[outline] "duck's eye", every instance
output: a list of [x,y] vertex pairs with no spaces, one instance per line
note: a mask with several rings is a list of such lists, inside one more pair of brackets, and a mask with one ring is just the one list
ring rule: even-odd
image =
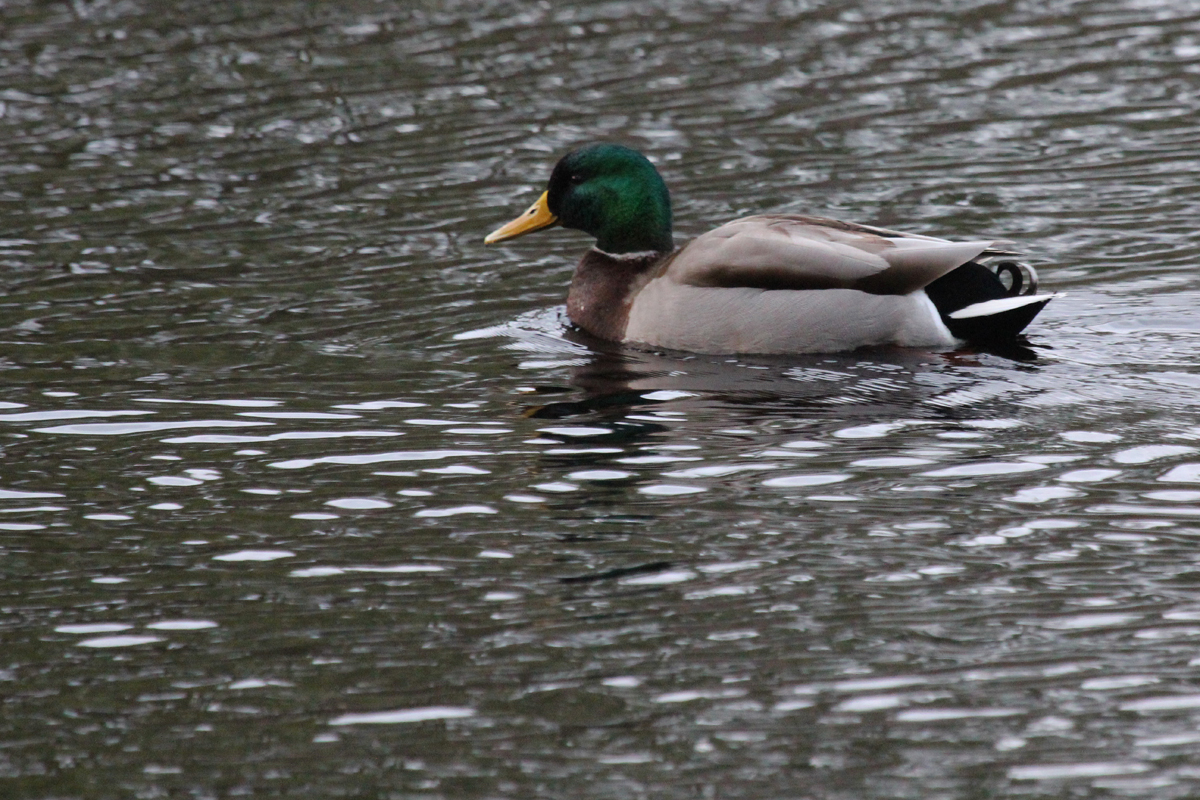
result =
[[570,175],[569,180],[570,184],[581,184],[584,180],[583,176],[577,173]]

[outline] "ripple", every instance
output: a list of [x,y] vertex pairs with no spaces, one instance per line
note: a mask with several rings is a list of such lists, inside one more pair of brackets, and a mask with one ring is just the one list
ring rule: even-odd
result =
[[77,409],[67,410],[39,411],[11,414],[0,414],[0,422],[37,422],[70,419],[152,414],[156,412],[137,410],[123,410],[101,411]]
[[504,495],[504,499],[512,502],[526,504],[537,504],[546,502],[546,498],[535,495],[521,494]]
[[267,466],[278,469],[301,469],[323,464],[362,465],[401,461],[424,461],[490,455],[486,452],[469,450],[433,450],[429,451],[398,451],[374,454],[355,454],[327,456],[310,459],[296,459],[272,463]]
[[880,457],[876,458],[862,459],[850,462],[850,466],[873,468],[891,468],[927,465],[935,462],[929,459],[910,457]]
[[1067,431],[1059,434],[1059,436],[1068,441],[1080,443],[1108,443],[1119,441],[1122,437],[1119,435],[1110,433],[1086,431]]
[[618,463],[629,465],[653,465],[680,462],[697,461],[702,459],[695,456],[645,455],[647,456],[634,456],[617,459]]
[[908,676],[885,676],[837,681],[831,688],[841,692],[859,692],[863,691],[874,692],[890,689],[924,685],[930,683],[929,679],[922,676],[912,675]]
[[571,473],[567,475],[568,479],[574,480],[601,481],[620,480],[633,477],[633,473],[621,470],[584,470]]
[[1111,614],[1083,614],[1047,620],[1041,623],[1043,627],[1058,630],[1079,630],[1121,626],[1137,621],[1143,618],[1141,614],[1113,613]]
[[867,425],[849,427],[838,430],[833,433],[834,437],[842,439],[853,439],[880,438],[912,426],[930,424],[923,421],[898,421],[889,423],[875,423]]
[[152,630],[175,631],[185,631],[209,629],[218,627],[218,623],[208,620],[201,620],[179,619],[177,620],[165,620],[148,624],[147,623],[146,628]]
[[382,410],[396,408],[413,408],[425,406],[426,404],[418,402],[391,400],[380,400],[378,401],[368,401],[357,403],[335,405],[334,408],[346,410]]
[[1011,780],[1063,780],[1137,774],[1145,772],[1151,769],[1150,765],[1140,762],[1115,762],[1076,763],[1020,766],[1009,768],[1007,775]]
[[78,634],[105,633],[118,632],[131,629],[132,625],[120,623],[93,623],[89,624],[63,625],[53,629],[58,633]]
[[246,427],[268,424],[272,423],[233,420],[188,420],[190,421],[162,422],[115,423],[92,423],[31,429],[38,433],[51,433],[77,435],[93,435],[102,436],[162,432],[160,431],[191,428]]
[[722,690],[685,690],[663,693],[652,698],[652,702],[662,704],[675,704],[691,702],[696,700],[730,698],[741,697],[745,695],[745,690],[729,689]]
[[146,479],[148,483],[162,486],[183,487],[200,485],[203,481],[196,479],[177,476],[159,476]]
[[[164,438],[162,442],[166,444],[236,444],[347,438],[385,438],[403,436],[403,432],[393,431],[363,430],[350,430],[348,431],[291,431],[267,435],[204,434],[189,436]],[[262,454],[262,450],[248,453],[253,455]]]
[[750,586],[723,586],[710,589],[705,589],[688,592],[683,596],[687,600],[701,600],[716,597],[733,597],[753,594],[758,591],[758,587]]
[[1159,481],[1166,482],[1191,483],[1200,483],[1200,464],[1191,463],[1177,466],[1158,478]]
[[1158,683],[1159,679],[1153,676],[1142,675],[1118,676],[1117,677],[1089,679],[1081,684],[1080,688],[1086,691],[1109,691],[1130,688]]
[[664,571],[622,578],[618,581],[624,585],[645,586],[668,585],[685,582],[696,578],[697,574],[690,570],[668,570]]
[[772,464],[752,464],[722,465],[712,465],[692,468],[662,473],[664,477],[689,479],[690,478],[719,477],[746,472],[778,469],[780,465]]
[[211,399],[193,399],[157,398],[135,398],[135,402],[167,404],[214,406],[237,408],[267,408],[277,406],[281,404],[279,400],[243,398]]
[[145,635],[126,635],[124,636],[112,636],[91,638],[77,642],[77,646],[93,648],[118,648],[136,646],[164,641],[160,637]]
[[489,515],[498,513],[497,509],[484,505],[465,505],[452,507],[433,509],[424,509],[417,512],[414,516],[422,518],[438,518],[465,515]]
[[499,550],[486,549],[479,552],[478,557],[482,558],[503,559],[509,559],[514,558],[514,554],[507,551]]
[[543,483],[533,485],[531,488],[541,491],[555,493],[565,493],[577,491],[580,487],[576,484],[558,481]]
[[795,440],[779,445],[783,448],[791,450],[798,450],[802,451],[806,450],[823,449],[831,446],[827,443],[809,440]]
[[764,566],[766,562],[755,560],[750,561],[724,562],[705,564],[700,565],[696,568],[706,574],[722,574],[741,571],[758,568]]
[[66,496],[60,493],[13,490],[0,489],[0,500],[15,499],[19,500],[45,498],[61,498]]
[[366,724],[406,724],[426,721],[468,718],[476,715],[475,710],[469,707],[430,706],[426,707],[341,715],[328,722],[334,726],[342,726]]
[[341,575],[345,574],[346,570],[336,567],[323,567],[319,566],[315,567],[294,570],[288,574],[293,577],[300,577],[304,578],[311,577],[323,577]]
[[295,553],[286,550],[254,549],[248,549],[220,555],[213,556],[213,560],[232,562],[264,562],[293,557]]
[[608,428],[581,426],[560,426],[558,427],[550,427],[538,429],[540,433],[547,433],[553,435],[568,437],[582,437],[608,435],[614,432]]
[[601,755],[597,759],[598,763],[609,765],[625,765],[648,764],[658,762],[658,758],[648,753],[628,753],[624,754]]
[[1064,487],[1033,487],[1019,490],[1016,494],[1006,499],[1020,503],[1043,503],[1080,496],[1081,492]]
[[1044,465],[1025,462],[1012,462],[994,461],[956,466],[920,473],[922,476],[933,477],[974,477],[1016,474],[1046,469]]
[[1152,697],[1124,703],[1120,705],[1121,710],[1147,713],[1162,711],[1175,711],[1195,709],[1200,708],[1200,694],[1181,694],[1175,695]]
[[355,573],[402,574],[435,573],[447,571],[445,567],[435,565],[401,564],[402,565],[378,566],[358,566],[340,567],[318,566],[293,570],[288,574],[292,577],[323,577]]
[[292,420],[334,420],[359,419],[359,415],[333,413],[329,412],[299,412],[277,411],[253,411],[251,412],[238,412],[237,416],[242,416],[267,419]]
[[642,398],[646,400],[659,401],[668,401],[699,396],[693,392],[674,390],[658,390],[649,392],[643,394]]
[[1111,457],[1114,462],[1122,464],[1138,464],[1147,463],[1165,458],[1196,452],[1196,448],[1188,446],[1176,445],[1147,445],[1132,448],[1114,453]]
[[834,706],[833,711],[841,713],[866,713],[903,707],[913,702],[912,698],[902,695],[867,695],[846,700]]
[[775,488],[793,488],[826,485],[844,481],[852,477],[847,474],[829,473],[823,474],[817,473],[785,476],[769,479],[762,482],[763,486]]
[[373,498],[354,498],[350,497],[326,501],[325,505],[341,509],[354,510],[370,510],[388,508],[394,507],[392,503],[386,501]]
[[1183,517],[1187,518],[1200,516],[1200,506],[1156,506],[1129,504],[1102,504],[1090,507],[1087,510],[1096,514],[1140,516],[1152,516]]
[[1169,490],[1165,491],[1160,491],[1148,492],[1142,495],[1145,499],[1173,502],[1195,502],[1200,501],[1200,491],[1184,490]]
[[1057,480],[1068,483],[1092,483],[1105,481],[1121,475],[1121,470],[1103,469],[1088,469],[1068,472],[1058,476]]
[[896,721],[912,723],[954,721],[966,719],[983,719],[1008,717],[1021,715],[1028,712],[1021,709],[1003,708],[929,708],[902,711],[895,716]]
[[654,484],[641,487],[639,487],[638,492],[645,495],[656,496],[676,496],[700,493],[707,490],[702,487],[668,484]]
[[226,688],[230,690],[238,691],[250,689],[257,689],[271,687],[290,687],[294,685],[288,681],[256,678],[246,678],[230,683]]

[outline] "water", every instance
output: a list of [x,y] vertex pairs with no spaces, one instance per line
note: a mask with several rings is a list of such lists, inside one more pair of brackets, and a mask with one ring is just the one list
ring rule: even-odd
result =
[[[10,3],[0,13],[0,257],[4,266],[0,491],[0,792],[10,798],[443,797],[735,798],[1195,797],[1200,771],[1200,285],[1197,264],[1200,13],[1188,4],[1147,2],[951,3],[532,3],[82,3]],[[731,358],[643,352],[587,341],[564,326],[561,301],[583,237],[560,230],[485,250],[482,236],[532,201],[559,153],[605,136],[642,148],[660,165],[674,193],[680,238],[744,213],[799,210],[960,239],[1005,235],[1031,256],[1047,289],[1066,292],[1032,325],[1026,354],[877,350],[833,356]]]

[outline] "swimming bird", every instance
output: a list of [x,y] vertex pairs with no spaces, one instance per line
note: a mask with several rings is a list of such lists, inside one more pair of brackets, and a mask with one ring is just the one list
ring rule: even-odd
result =
[[670,194],[661,176],[645,155],[612,142],[583,146],[563,156],[554,167],[546,190],[527,211],[485,237],[489,245],[555,225],[580,230],[597,239],[576,266],[567,299],[568,316],[575,325],[602,339],[693,352],[719,354],[839,352],[879,344],[948,348],[964,343],[1001,344],[1013,340],[1055,295],[1036,295],[1036,273],[1027,265],[1005,260],[986,267],[987,261],[1015,255],[997,241],[956,242],[819,217],[787,214],[765,214],[733,220],[676,249],[673,239]]

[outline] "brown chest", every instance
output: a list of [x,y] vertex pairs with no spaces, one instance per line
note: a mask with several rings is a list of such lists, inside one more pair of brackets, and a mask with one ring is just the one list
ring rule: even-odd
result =
[[659,253],[629,256],[615,256],[593,249],[583,256],[576,268],[567,298],[568,315],[572,322],[595,336],[614,341],[623,341],[633,300],[637,293],[651,278],[660,273],[667,259]]

